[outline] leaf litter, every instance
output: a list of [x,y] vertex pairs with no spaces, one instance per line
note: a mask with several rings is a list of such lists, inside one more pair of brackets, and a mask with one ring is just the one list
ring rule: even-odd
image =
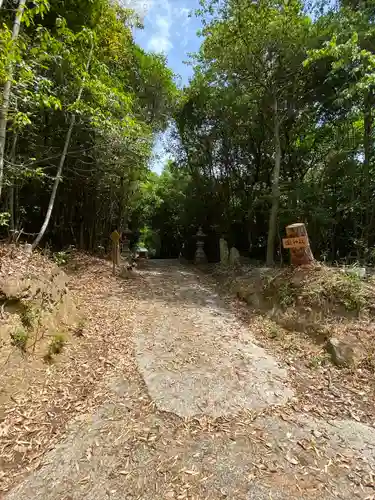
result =
[[[107,491],[111,499],[136,498],[144,499],[167,498],[198,500],[226,498],[248,499],[249,491],[255,491],[255,498],[335,498],[347,490],[347,498],[371,498],[374,472],[373,459],[362,450],[366,445],[352,446],[350,439],[336,438],[334,419],[348,416],[343,405],[333,412],[331,399],[317,398],[311,387],[317,380],[322,387],[321,376],[308,379],[308,386],[300,384],[292,369],[290,373],[298,392],[286,406],[267,408],[259,411],[243,410],[233,417],[212,417],[204,416],[182,419],[172,414],[159,411],[150,399],[143,381],[138,372],[133,353],[132,335],[137,321],[137,300],[152,295],[160,298],[164,288],[173,285],[175,268],[140,272],[140,279],[126,280],[112,277],[109,263],[80,254],[77,259],[80,271],[73,274],[69,286],[86,320],[82,338],[74,346],[68,346],[55,365],[47,367],[22,399],[16,395],[2,411],[1,436],[2,491],[6,492],[19,482],[23,476],[37,469],[9,499],[23,500],[27,498],[27,488],[34,487],[35,497],[45,500],[66,499],[66,493],[75,493],[75,498],[107,498]],[[84,443],[82,456],[74,452],[65,477],[59,473],[59,465],[74,447],[73,442]],[[45,482],[53,473],[61,477],[61,483],[51,494]],[[331,388],[337,386],[339,378],[330,372]],[[360,385],[352,380],[351,387],[361,392]],[[362,417],[361,410],[355,407],[351,412]],[[127,380],[123,387],[119,380]],[[69,476],[74,479],[69,487]],[[93,466],[97,472],[93,478]]]

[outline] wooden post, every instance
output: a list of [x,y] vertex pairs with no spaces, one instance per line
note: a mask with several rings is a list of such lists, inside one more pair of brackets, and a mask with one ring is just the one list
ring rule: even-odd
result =
[[112,255],[113,271],[113,275],[115,275],[116,268],[119,264],[119,258],[120,252],[119,247],[120,235],[116,230],[111,234],[112,246]]
[[304,223],[296,223],[286,227],[286,232],[287,238],[283,240],[283,246],[290,249],[291,263],[294,266],[310,265],[314,263],[314,258],[310,246],[307,231]]

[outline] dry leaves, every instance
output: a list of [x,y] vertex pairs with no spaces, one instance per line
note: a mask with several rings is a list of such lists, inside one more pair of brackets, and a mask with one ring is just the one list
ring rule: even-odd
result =
[[[38,465],[38,459],[55,444],[64,432],[69,421],[77,415],[93,411],[105,397],[106,389],[95,393],[107,372],[118,366],[125,370],[135,370],[134,366],[127,358],[130,349],[129,338],[126,334],[128,324],[131,320],[132,298],[129,286],[122,309],[109,298],[116,293],[122,294],[121,281],[112,278],[110,264],[81,254],[77,260],[81,272],[73,276],[69,285],[75,300],[81,307],[80,313],[85,321],[82,336],[78,338],[72,337],[62,353],[51,366],[43,364],[38,360],[35,366],[31,353],[25,361],[24,383],[20,379],[19,390],[10,398],[1,400],[1,385],[0,389],[0,468],[6,469],[6,474],[0,474],[0,491],[7,491],[26,472]],[[42,255],[34,254],[30,261],[25,261],[23,253],[13,248],[7,252],[2,248],[3,253],[1,271],[2,276],[26,273],[43,274],[49,263]],[[3,370],[11,369],[11,364],[4,364]],[[87,455],[89,460],[91,451],[88,449]],[[31,383],[24,385],[30,379]],[[55,265],[51,263],[53,270]]]
[[[263,317],[246,317],[255,335],[271,351],[287,362],[290,369],[290,377],[298,396],[285,407],[269,408],[261,412],[243,411],[233,418],[210,418],[205,416],[183,420],[158,412],[149,397],[136,369],[130,335],[138,319],[135,314],[137,300],[154,293],[161,297],[164,289],[152,290],[144,279],[125,280],[112,277],[110,263],[84,255],[77,255],[77,270],[71,277],[70,288],[85,320],[80,337],[73,338],[55,365],[45,366],[36,375],[28,390],[20,397],[16,394],[0,408],[0,468],[7,472],[0,472],[0,491],[7,491],[26,473],[38,467],[45,452],[60,440],[70,421],[79,415],[93,414],[98,407],[113,398],[105,382],[115,372],[137,384],[140,391],[132,403],[136,409],[118,435],[109,437],[124,455],[114,472],[117,480],[133,486],[140,500],[151,483],[154,498],[198,500],[225,498],[226,489],[215,487],[219,471],[218,456],[227,456],[220,448],[224,442],[228,449],[238,441],[243,443],[247,473],[240,476],[229,497],[239,499],[248,498],[249,485],[259,482],[287,488],[299,498],[319,498],[326,492],[336,492],[336,479],[358,490],[375,488],[372,467],[354,453],[348,456],[328,449],[324,433],[314,429],[308,437],[298,439],[289,431],[282,434],[284,441],[264,426],[264,419],[271,418],[293,427],[300,413],[314,414],[326,418],[347,416],[357,420],[375,422],[373,411],[373,386],[365,371],[352,372],[323,366],[313,370],[306,366],[306,353],[316,352],[316,346],[304,337],[296,341],[288,331],[282,339],[271,339]],[[132,457],[132,452],[141,450],[152,450],[153,463],[143,464],[150,477],[141,477],[142,470]],[[207,445],[204,458],[192,455],[188,464],[184,452],[193,443],[195,449],[201,441]],[[91,465],[102,445],[100,440],[85,449],[83,460]],[[145,424],[149,415],[156,416],[165,428],[153,427]],[[237,314],[244,315],[236,302]],[[81,482],[88,481],[88,477],[82,474]],[[123,491],[119,488],[111,487],[109,491]],[[179,451],[171,452],[173,446]]]

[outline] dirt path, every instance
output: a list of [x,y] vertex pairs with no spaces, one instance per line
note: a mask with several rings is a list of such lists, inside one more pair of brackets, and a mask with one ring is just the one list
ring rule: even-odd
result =
[[[374,498],[375,432],[373,427],[354,421],[343,420],[325,421],[314,418],[298,406],[298,397],[287,384],[288,372],[274,357],[256,344],[250,328],[241,322],[227,304],[219,298],[209,278],[174,263],[161,262],[141,271],[137,279],[124,281],[111,279],[109,266],[97,261],[95,269],[82,269],[73,284],[77,295],[84,298],[96,335],[102,339],[96,346],[98,366],[105,363],[108,369],[102,382],[96,385],[86,409],[69,424],[64,435],[42,459],[37,469],[27,476],[21,484],[7,495],[6,500],[41,499],[45,500],[204,499],[332,499]],[[85,286],[90,272],[90,287]]]
[[190,270],[174,265],[156,268],[146,275],[153,294],[137,303],[139,322],[134,333],[135,352],[138,365],[150,395],[160,410],[172,412],[182,417],[192,417],[196,415],[229,416],[245,409],[256,409],[284,403],[294,394],[286,385],[287,371],[279,366],[276,360],[255,344],[247,328],[237,320],[220,299],[197,274]]

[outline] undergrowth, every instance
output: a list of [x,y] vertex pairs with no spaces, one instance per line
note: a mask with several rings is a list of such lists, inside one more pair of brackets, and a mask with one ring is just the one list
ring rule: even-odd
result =
[[29,336],[28,332],[24,330],[25,329],[19,327],[14,330],[14,331],[10,333],[11,341],[11,345],[19,349],[23,352],[26,352],[28,340],[29,340]]
[[348,312],[358,312],[365,308],[367,303],[367,299],[363,282],[358,276],[344,273],[321,266],[312,270],[296,270],[283,272],[272,278],[265,280],[263,287],[263,296],[271,303],[276,303],[284,309],[293,306],[306,306],[315,309],[334,309],[341,306]]
[[278,303],[279,303],[281,307],[285,308],[291,306],[295,303],[296,295],[296,290],[292,283],[285,282],[280,285],[277,291]]
[[308,366],[311,368],[317,368],[321,366],[323,366],[329,363],[330,358],[329,354],[325,353],[321,353],[311,357],[309,361]]
[[69,252],[65,251],[60,251],[52,254],[52,258],[55,263],[60,267],[65,265],[69,262],[69,258],[70,258]]
[[325,302],[342,305],[348,312],[353,311],[361,311],[366,305],[366,299],[363,284],[361,280],[358,276],[327,270],[326,272],[319,273],[314,279],[305,281],[302,291],[302,301],[312,306],[322,307]]
[[22,323],[24,327],[30,330],[34,328],[36,321],[37,323],[37,314],[33,307],[29,304],[25,304],[20,314],[20,318]]
[[60,334],[55,334],[52,338],[49,344],[47,352],[43,359],[47,362],[51,362],[53,359],[53,357],[61,353],[66,343],[66,340],[64,335]]

